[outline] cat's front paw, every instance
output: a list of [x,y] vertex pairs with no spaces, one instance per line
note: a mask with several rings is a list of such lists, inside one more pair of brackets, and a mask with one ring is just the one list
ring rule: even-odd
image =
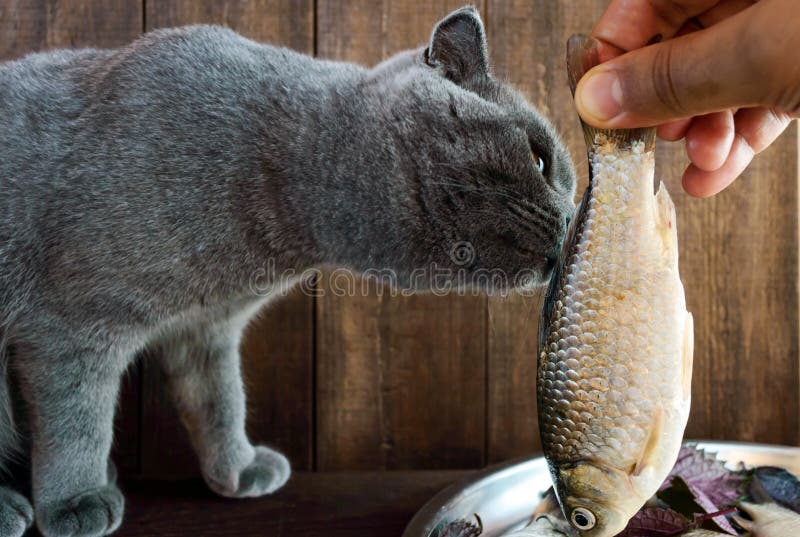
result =
[[224,479],[217,479],[207,475],[206,480],[212,490],[222,496],[238,498],[257,497],[274,492],[286,483],[291,473],[291,468],[288,460],[281,454],[269,448],[262,446],[255,446],[255,456],[251,463],[239,472],[229,472]]
[[0,487],[0,535],[10,537],[21,537],[32,524],[34,515],[33,510],[29,502],[26,498],[14,491],[5,487]]
[[36,508],[36,519],[40,532],[46,537],[98,537],[107,535],[116,530],[121,524],[124,508],[124,499],[119,489],[113,483],[103,487],[83,493],[70,499]]

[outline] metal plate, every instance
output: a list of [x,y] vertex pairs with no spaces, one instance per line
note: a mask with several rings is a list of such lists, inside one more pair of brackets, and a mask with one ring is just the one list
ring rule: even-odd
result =
[[[471,519],[475,513],[480,516],[484,529],[483,537],[500,537],[523,527],[529,519],[540,497],[551,485],[551,479],[544,457],[518,460],[491,467],[445,489],[429,501],[413,518],[401,537],[427,537],[441,522],[462,519]],[[698,442],[700,448],[713,453],[733,467],[742,462],[749,466],[759,466],[766,465],[783,467],[800,477],[800,448],[740,443]]]

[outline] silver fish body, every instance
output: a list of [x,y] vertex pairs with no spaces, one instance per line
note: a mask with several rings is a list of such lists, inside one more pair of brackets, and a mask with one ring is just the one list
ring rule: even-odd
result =
[[[567,519],[584,537],[610,537],[623,530],[629,520],[656,491],[676,461],[689,413],[692,357],[692,317],[686,310],[684,292],[678,270],[678,247],[674,206],[663,184],[653,195],[654,159],[654,132],[647,130],[604,132],[585,126],[591,165],[591,181],[579,209],[546,298],[540,325],[540,352],[537,376],[539,417],[543,449],[550,464],[559,501]],[[585,43],[573,52],[586,55]]]

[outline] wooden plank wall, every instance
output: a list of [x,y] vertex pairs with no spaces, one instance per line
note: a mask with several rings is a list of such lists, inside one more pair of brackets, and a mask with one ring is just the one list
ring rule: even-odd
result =
[[[475,467],[483,464],[485,444],[485,323],[486,297],[430,296],[396,297],[382,296],[373,289],[367,296],[341,297],[326,295],[317,301],[317,461],[319,470]],[[462,3],[458,0],[446,0],[422,3],[404,2],[341,2],[322,0],[318,2],[319,56],[373,65],[397,51],[425,43],[430,34],[431,22]]]
[[[326,293],[324,281],[318,285],[324,296],[313,298],[298,291],[274,306],[248,330],[243,349],[250,412],[249,431],[254,440],[275,445],[288,453],[297,469],[322,471],[418,468],[468,468],[533,452],[539,448],[535,404],[535,339],[539,300],[521,297],[391,297],[372,286],[360,297],[339,297]],[[680,191],[680,176],[686,160],[680,145],[660,145],[657,174],[667,183],[678,207],[682,272],[696,329],[694,403],[688,433],[692,437],[800,444],[800,370],[798,348],[798,130],[795,124],[732,188],[710,200],[692,200]],[[402,49],[424,44],[434,23],[462,1],[316,0],[0,0],[0,60],[31,51],[70,46],[117,46],[133,39],[144,30],[201,22],[225,24],[254,39],[284,45],[319,57],[373,64]],[[582,139],[565,82],[563,58],[565,39],[575,31],[587,32],[606,5],[606,0],[483,0],[477,3],[485,20],[494,72],[514,83],[557,126],[572,153],[584,187],[587,170]],[[186,476],[197,472],[186,438],[161,388],[162,378],[147,358],[127,380],[118,423],[116,457],[126,474],[153,477]]]

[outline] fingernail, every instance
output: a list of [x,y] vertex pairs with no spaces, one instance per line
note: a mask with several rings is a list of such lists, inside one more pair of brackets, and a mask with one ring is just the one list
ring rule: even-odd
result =
[[622,93],[620,80],[614,72],[608,71],[602,71],[596,74],[591,75],[581,84],[582,88],[579,94],[580,103],[583,113],[599,121],[607,121],[619,115],[622,111]]

